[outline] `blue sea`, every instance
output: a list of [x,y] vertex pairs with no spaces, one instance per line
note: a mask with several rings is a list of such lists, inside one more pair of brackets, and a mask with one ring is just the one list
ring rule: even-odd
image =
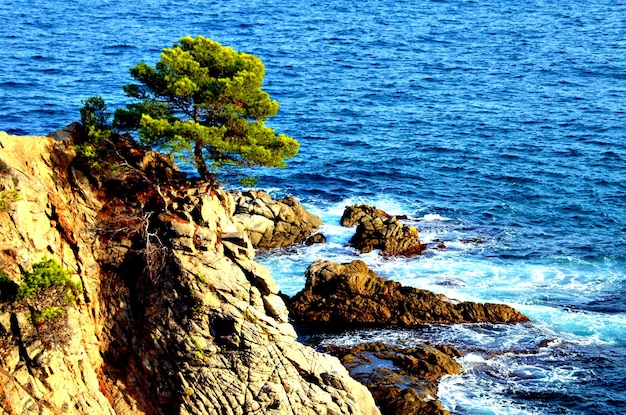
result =
[[[128,69],[142,60],[154,65],[161,50],[186,35],[202,35],[261,57],[266,67],[265,88],[282,106],[270,125],[300,141],[301,153],[283,170],[254,170],[260,186],[278,197],[290,193],[323,219],[328,244],[259,254],[286,294],[294,294],[304,286],[304,269],[318,257],[343,262],[361,258],[379,275],[457,299],[508,303],[530,316],[531,324],[431,326],[419,331],[374,330],[328,335],[322,342],[341,344],[378,340],[404,345],[425,341],[455,344],[463,353],[463,375],[445,377],[438,388],[441,401],[454,414],[626,414],[626,4],[614,1],[470,0],[205,1],[189,0],[102,1],[2,0],[0,7],[0,40],[3,68],[0,72],[0,129],[13,134],[44,135],[78,119],[85,98],[100,94],[113,109],[128,102],[121,87],[131,81]],[[338,226],[345,205],[367,202],[394,214],[406,214],[432,247],[444,242],[446,250],[430,249],[420,258],[383,260],[375,254],[360,255],[346,246],[353,230]],[[221,177],[226,188],[235,182],[227,173]]]

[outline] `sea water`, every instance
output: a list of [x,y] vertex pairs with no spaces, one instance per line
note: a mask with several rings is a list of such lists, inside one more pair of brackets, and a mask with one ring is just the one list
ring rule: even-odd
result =
[[[465,373],[444,378],[438,390],[443,403],[453,414],[622,414],[626,398],[626,214],[626,4],[610,1],[587,2],[430,0],[396,1],[246,1],[148,0],[139,2],[77,0],[72,2],[3,0],[0,4],[0,42],[4,69],[0,72],[0,129],[13,134],[46,134],[78,119],[82,100],[100,94],[113,109],[128,102],[121,87],[132,81],[127,70],[142,60],[154,65],[161,50],[186,35],[202,35],[263,58],[266,68],[265,88],[282,106],[270,125],[300,141],[301,153],[283,170],[258,169],[251,172],[273,196],[293,195],[323,219],[327,244],[261,253],[257,258],[269,267],[285,293],[294,294],[304,286],[304,270],[319,257],[339,262],[362,259],[381,276],[444,294],[453,299],[510,304],[532,319],[529,324],[432,326],[421,330],[370,330],[323,336],[318,342],[350,344],[377,339],[406,346],[423,341],[454,344],[466,355],[460,359]],[[383,260],[375,253],[360,255],[347,245],[353,230],[338,225],[344,206],[357,203],[376,205],[390,213],[407,215],[431,248],[443,243],[447,249],[428,249],[422,257]],[[233,186],[233,178],[223,175],[224,186]]]

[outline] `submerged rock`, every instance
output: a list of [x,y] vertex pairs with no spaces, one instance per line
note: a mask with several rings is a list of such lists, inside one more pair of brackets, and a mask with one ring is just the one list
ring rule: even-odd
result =
[[440,378],[445,375],[460,374],[462,369],[460,364],[454,359],[462,355],[457,350],[449,346],[440,346],[421,345],[409,348],[403,348],[376,342],[352,347],[346,346],[329,346],[323,350],[338,357],[349,370],[353,377],[365,384],[372,393],[383,415],[404,415],[425,414],[440,415],[449,414],[437,399],[437,385]]
[[428,323],[472,323],[479,322],[508,323],[529,321],[527,317],[509,306],[502,304],[480,304],[472,302],[460,302],[447,299],[444,295],[416,288],[404,286],[397,282],[382,278],[368,268],[363,261],[357,260],[344,264],[339,264],[325,260],[317,260],[307,270],[305,288],[293,297],[290,303],[290,315],[296,322],[311,325],[330,325],[335,328],[343,328],[363,326],[374,326],[386,327],[393,325],[404,327],[416,327]]
[[316,244],[321,244],[326,243],[327,238],[326,237],[326,236],[320,233],[316,233],[305,240],[305,245],[310,246]]
[[263,249],[283,247],[303,242],[317,230],[322,224],[321,219],[307,211],[294,197],[287,197],[280,200],[274,200],[267,193],[259,191],[249,191],[232,194],[235,204],[234,220],[239,230],[247,233],[253,246]]
[[341,218],[341,226],[356,226],[355,235],[350,239],[350,244],[364,253],[378,249],[382,255],[393,256],[404,256],[409,257],[421,254],[426,249],[426,245],[420,242],[418,228],[402,224],[399,217],[392,216],[375,207],[364,205],[347,206]]

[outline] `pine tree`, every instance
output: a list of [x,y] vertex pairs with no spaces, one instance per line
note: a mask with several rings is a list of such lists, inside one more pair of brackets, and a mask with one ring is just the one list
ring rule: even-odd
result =
[[201,36],[194,38],[188,36],[183,38],[171,48],[163,48],[160,59],[154,67],[142,62],[130,70],[131,76],[140,83],[124,86],[125,93],[138,101],[116,111],[114,125],[120,130],[137,130],[142,143],[155,146],[175,152],[191,151],[199,174],[203,179],[213,179],[207,165],[207,159],[214,166],[229,163],[275,167],[284,167],[286,159],[293,157],[297,154],[299,146],[297,141],[266,126],[265,122],[279,111],[279,105],[262,89],[265,68],[259,57],[237,51]]

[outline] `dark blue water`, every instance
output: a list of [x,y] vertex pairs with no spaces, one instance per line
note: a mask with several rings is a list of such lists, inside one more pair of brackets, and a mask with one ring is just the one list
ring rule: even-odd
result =
[[[357,202],[375,204],[392,212],[411,215],[426,241],[444,240],[449,249],[410,260],[382,261],[374,255],[361,256],[381,275],[461,299],[507,302],[529,314],[533,324],[503,328],[462,326],[424,334],[396,333],[399,343],[416,335],[458,343],[468,355],[462,362],[467,373],[444,381],[439,391],[446,406],[455,414],[622,414],[626,372],[626,128],[626,4],[606,1],[577,2],[517,1],[359,1],[308,2],[292,0],[212,2],[160,0],[137,2],[79,0],[72,2],[2,0],[0,4],[0,37],[4,70],[0,71],[0,129],[13,134],[45,134],[77,119],[82,99],[101,94],[113,108],[126,102],[121,87],[130,81],[128,69],[143,60],[155,64],[160,51],[185,35],[203,35],[262,58],[266,66],[266,89],[281,103],[281,111],[270,125],[299,139],[302,153],[284,170],[257,170],[261,186],[277,194],[294,194],[325,220],[329,244],[260,257],[272,270],[285,292],[292,294],[304,286],[302,271],[317,257],[350,261],[356,254],[345,246],[351,232],[336,225],[344,205]],[[352,333],[349,338],[356,342],[361,334]],[[537,347],[545,339],[550,347]]]

